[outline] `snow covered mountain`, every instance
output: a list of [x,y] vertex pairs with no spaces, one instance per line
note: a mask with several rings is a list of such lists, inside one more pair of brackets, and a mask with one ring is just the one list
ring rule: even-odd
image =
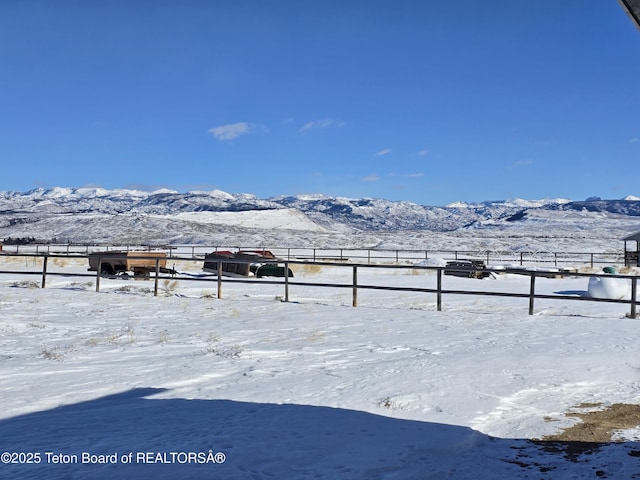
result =
[[217,190],[181,193],[169,190],[146,192],[135,190],[109,190],[98,188],[53,188],[32,190],[27,192],[0,192],[0,239],[32,237],[44,241],[148,243],[212,243],[212,239],[224,241],[242,234],[245,240],[262,244],[266,241],[282,239],[282,233],[289,233],[315,243],[321,238],[335,243],[343,236],[353,238],[359,235],[367,238],[367,243],[376,242],[389,235],[406,238],[418,232],[431,233],[454,232],[458,235],[497,232],[516,232],[520,235],[549,234],[549,226],[561,227],[583,231],[586,227],[607,229],[615,222],[616,233],[640,229],[640,199],[632,195],[620,200],[604,200],[594,197],[581,202],[563,199],[488,201],[474,204],[460,202],[443,206],[426,206],[404,201],[391,201],[382,199],[334,197],[319,195],[282,196],[264,199],[248,194],[231,194]]
[[149,192],[134,190],[107,190],[99,188],[54,188],[50,189],[36,189],[25,193],[13,192],[0,192],[0,215],[25,212],[44,213],[73,213],[118,214],[130,212],[155,215],[192,211],[234,211],[261,210],[279,208],[279,206],[269,201],[259,199],[254,196],[245,194],[233,195],[221,191],[180,193],[169,190],[160,190]]

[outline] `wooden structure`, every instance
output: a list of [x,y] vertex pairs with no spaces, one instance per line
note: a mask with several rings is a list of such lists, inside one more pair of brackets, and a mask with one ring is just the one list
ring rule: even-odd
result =
[[451,275],[460,277],[481,279],[490,276],[490,272],[483,271],[486,267],[485,262],[481,260],[457,260],[455,261],[448,261],[444,270],[444,275]]
[[171,269],[166,269],[166,253],[162,252],[122,251],[109,251],[107,252],[94,252],[88,255],[89,265],[89,271],[99,271],[104,274],[109,275],[119,275],[129,272],[133,272],[134,276],[147,276],[157,268],[164,273],[174,273]]
[[214,273],[218,273],[218,263],[221,263],[222,274],[229,276],[248,276],[251,274],[250,267],[252,263],[258,262],[264,258],[256,254],[250,253],[223,251],[216,251],[205,256],[205,258],[203,270]]
[[[630,267],[636,267],[640,266],[640,231],[627,237],[623,239],[624,241],[624,250],[625,266]],[[635,249],[631,246],[629,244],[633,245],[633,242],[635,242]]]
[[628,15],[629,17],[635,25],[637,27],[640,29],[640,0],[619,0],[621,5]]
[[276,259],[275,255],[271,252],[267,250],[241,250],[235,253],[230,251],[216,251],[206,255],[204,263],[203,270],[214,273],[218,273],[218,267],[222,275],[243,277],[254,276],[259,278],[264,277],[294,277],[292,270],[287,267],[270,262]]
[[[631,280],[631,294],[629,299],[593,298],[589,295],[583,295],[577,292],[536,293],[536,280],[539,276],[537,270],[530,270],[526,272],[530,279],[528,293],[491,289],[487,291],[479,289],[447,289],[443,284],[443,271],[448,267],[438,266],[396,265],[380,264],[375,265],[365,264],[346,264],[331,262],[315,262],[311,264],[353,269],[352,283],[294,282],[287,276],[281,281],[269,281],[270,284],[279,284],[284,286],[283,301],[289,302],[289,286],[312,287],[328,287],[342,289],[347,288],[353,290],[353,307],[358,305],[358,293],[359,289],[413,292],[418,292],[436,295],[436,310],[442,311],[443,297],[447,295],[465,295],[529,299],[529,315],[534,315],[534,304],[537,299],[551,299],[575,301],[606,302],[630,305],[630,311],[625,315],[630,318],[639,318],[637,308],[640,301],[637,285],[640,279],[640,275],[620,275],[616,277]],[[372,285],[363,285],[358,283],[358,270],[368,268],[391,270],[415,270],[436,271],[435,287],[397,286],[384,286],[379,283]],[[101,275],[62,271],[49,272],[47,268],[49,258],[66,258],[68,255],[52,254],[29,254],[10,253],[5,251],[2,255],[30,258],[39,257],[43,260],[32,264],[42,263],[41,271],[26,270],[22,267],[17,270],[0,270],[0,276],[4,274],[29,275],[42,275],[41,288],[45,288],[47,276],[82,277],[96,276],[96,292],[100,292],[100,283]],[[208,276],[190,275],[181,277],[179,273],[174,279],[181,281],[210,282]],[[603,275],[597,274],[576,272],[571,274],[572,277],[591,278]],[[217,298],[222,298],[222,275],[217,277],[218,290]],[[309,265],[308,261],[291,260],[285,262],[285,266],[292,264]],[[158,296],[158,283],[162,276],[156,274],[153,295]],[[262,280],[243,279],[241,283],[258,283]],[[487,272],[502,273],[503,269],[486,268]],[[184,261],[202,261],[194,258],[184,259]]]

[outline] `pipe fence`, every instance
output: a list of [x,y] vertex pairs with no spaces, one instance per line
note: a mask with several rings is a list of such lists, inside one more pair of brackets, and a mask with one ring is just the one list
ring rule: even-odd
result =
[[[223,274],[223,263],[255,263],[249,260],[229,259],[216,259],[217,271],[213,273],[194,276],[183,273],[163,273],[160,264],[161,258],[154,258],[154,265],[145,277],[154,282],[153,295],[158,296],[159,281],[163,279],[183,281],[216,282],[218,299],[223,299],[223,283],[243,283],[281,285],[284,289],[284,302],[290,301],[290,286],[297,286],[327,288],[343,288],[352,290],[352,307],[358,307],[358,291],[363,290],[380,290],[404,292],[418,292],[436,295],[436,309],[442,311],[444,295],[467,295],[521,298],[529,300],[528,315],[534,315],[535,300],[542,299],[606,302],[628,304],[630,309],[628,317],[637,319],[637,291],[638,275],[615,275],[615,279],[626,279],[630,281],[631,287],[630,299],[605,299],[563,294],[544,294],[536,293],[536,279],[543,277],[603,277],[603,274],[592,274],[575,272],[511,268],[463,268],[448,266],[429,266],[392,264],[342,263],[333,261],[283,260],[266,260],[259,262],[265,264],[284,264],[284,277],[278,280],[250,277],[228,277]],[[528,293],[519,293],[468,289],[448,289],[443,287],[443,275],[472,276],[481,277],[487,275],[505,273],[525,275],[530,278]],[[357,274],[363,270],[372,268],[390,270],[406,269],[432,271],[436,273],[436,288],[385,286],[378,284],[361,284]],[[48,271],[49,259],[62,258],[88,259],[89,255],[46,254],[40,253],[9,253],[5,251],[0,257],[22,257],[42,260],[42,270],[0,270],[0,275],[32,275],[41,277],[40,288],[46,288],[47,278],[53,276],[78,277],[95,277],[96,292],[100,291],[101,280],[108,278],[119,278],[114,273],[104,274],[100,263],[95,273]],[[331,283],[293,280],[288,274],[290,265],[328,266],[351,269],[351,281],[347,283]],[[166,260],[190,262],[202,262],[202,258],[172,256]],[[149,256],[139,256],[123,254],[122,259],[140,259],[149,260]]]
[[24,245],[2,245],[4,252],[9,253],[57,254],[62,255],[85,255],[97,251],[166,251],[169,257],[188,255],[195,258],[202,258],[209,253],[228,250],[243,251],[271,251],[279,258],[288,260],[345,262],[367,264],[390,263],[412,263],[434,259],[453,260],[472,259],[484,261],[487,265],[510,264],[523,266],[527,265],[554,266],[588,265],[591,269],[601,265],[619,264],[625,265],[625,252],[588,252],[542,251],[482,250],[400,249],[364,248],[338,248],[247,246],[235,245],[123,245],[119,246],[107,245],[72,244],[26,244]]

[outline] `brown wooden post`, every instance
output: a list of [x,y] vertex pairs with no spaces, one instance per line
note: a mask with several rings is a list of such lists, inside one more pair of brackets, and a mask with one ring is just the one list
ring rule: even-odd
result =
[[636,308],[637,304],[636,298],[637,292],[637,277],[635,277],[631,279],[631,305],[630,318],[636,318],[637,314]]
[[98,265],[96,271],[96,292],[99,292],[100,285],[101,269],[101,259],[102,258],[98,257]]
[[217,298],[220,299],[222,298],[222,261],[219,260],[217,263]]
[[352,305],[353,307],[357,307],[358,301],[358,291],[357,284],[358,286],[357,270],[357,266],[353,266],[353,286],[352,301]]
[[44,290],[46,283],[47,265],[48,259],[48,255],[45,255],[43,258],[43,266],[42,277],[41,288],[43,288]]
[[530,287],[529,304],[529,315],[533,315],[534,313],[534,308],[535,286],[535,273],[533,270],[530,275],[531,275]]
[[284,266],[285,272],[285,296],[284,300],[285,302],[289,302],[289,273],[288,275],[289,269],[289,263],[285,262]]
[[442,273],[443,269],[442,268],[438,268],[437,273],[437,311],[442,311]]
[[157,296],[158,294],[159,271],[159,258],[156,258],[155,263],[155,270],[154,289],[154,296]]

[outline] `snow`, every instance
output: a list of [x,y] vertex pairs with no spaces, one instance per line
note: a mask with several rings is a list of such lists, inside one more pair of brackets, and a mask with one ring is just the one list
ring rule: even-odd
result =
[[536,200],[532,200],[517,198],[507,200],[487,201],[480,204],[476,203],[469,203],[460,201],[447,204],[446,207],[453,208],[472,208],[481,205],[500,205],[525,208],[534,208],[541,207],[545,205],[556,204],[563,204],[571,202],[571,199],[561,198],[547,198]]
[[[615,200],[563,203],[562,199],[492,201],[448,207],[432,207],[382,199],[334,197],[307,195],[280,197],[262,200],[251,194],[231,194],[221,191],[178,193],[167,189],[149,193],[135,190],[108,190],[96,188],[53,188],[48,190],[40,189],[25,193],[0,192],[0,239],[35,238],[42,242],[124,244],[218,245],[222,244],[291,246],[317,248],[359,248],[380,245],[395,245],[403,249],[494,251],[527,251],[602,252],[622,249],[621,240],[640,229],[640,211],[635,202]],[[281,215],[267,211],[286,209],[292,214],[283,227],[271,225],[275,220],[261,217]],[[238,221],[234,212],[249,212],[245,217],[256,221]],[[182,213],[189,213],[188,217],[178,217]]]
[[277,209],[275,210],[253,210],[242,212],[184,212],[172,215],[171,218],[193,222],[248,228],[267,229],[278,229],[293,230],[315,232],[327,232],[327,230],[309,219],[306,215],[296,209]]
[[67,187],[54,187],[49,189],[38,188],[27,193],[27,196],[38,198],[63,199],[69,199],[94,198],[119,196],[125,198],[143,198],[155,193],[161,193],[158,191],[151,193],[139,190],[127,189],[118,189],[110,190],[102,188],[90,187],[73,188]]
[[599,276],[597,277],[590,277],[588,285],[588,293],[592,298],[620,300],[621,299],[631,299],[631,284],[628,279],[620,278],[616,278],[613,276]]
[[[234,198],[231,194],[218,189],[215,189],[207,193],[213,197],[221,198],[225,199],[230,200]],[[196,193],[198,192],[193,192]]]
[[[608,478],[630,478],[637,473],[638,427],[615,432],[621,443],[606,445],[576,458],[528,440],[559,432],[578,420],[564,415],[581,404],[639,403],[639,320],[627,318],[628,305],[568,300],[536,300],[535,315],[529,316],[527,298],[444,295],[442,312],[437,312],[435,294],[359,289],[357,308],[352,307],[351,267],[293,265],[295,282],[326,282],[344,284],[346,289],[290,285],[290,302],[283,302],[284,286],[265,282],[254,284],[224,282],[221,299],[215,298],[216,280],[202,275],[201,265],[184,261],[177,268],[195,281],[161,280],[159,297],[152,296],[153,281],[102,279],[97,293],[93,277],[49,276],[46,289],[32,288],[41,278],[27,273],[0,275],[0,387],[4,404],[0,414],[0,452],[39,453],[40,464],[9,463],[0,466],[1,477],[27,479],[178,478],[277,479],[438,479],[591,478],[600,471]],[[359,284],[435,288],[435,273],[413,269],[360,268]],[[504,274],[481,280],[443,276],[443,288],[528,293],[527,276]],[[586,277],[537,278],[536,292],[586,296]],[[0,270],[41,271],[36,259],[0,256]],[[86,265],[79,260],[51,259],[48,272],[86,273]],[[214,460],[201,464],[187,459]]]

